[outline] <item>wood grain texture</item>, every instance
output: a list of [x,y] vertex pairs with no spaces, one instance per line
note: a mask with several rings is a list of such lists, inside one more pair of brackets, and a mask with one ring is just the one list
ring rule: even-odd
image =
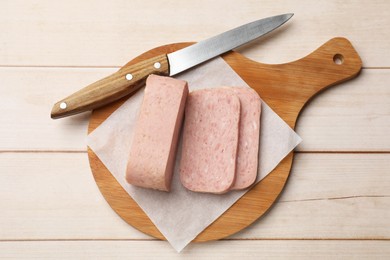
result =
[[[133,228],[120,219],[104,200],[95,184],[90,172],[86,153],[0,153],[0,206],[1,210],[0,219],[0,240],[35,239],[65,239],[74,238],[78,239],[99,238],[108,238],[112,237],[121,238],[131,237],[137,239],[149,238]],[[21,192],[16,194],[15,189]]]
[[[231,52],[223,56],[225,60],[262,98],[289,126],[293,128],[301,110],[308,101],[316,94],[326,88],[356,76],[360,71],[362,65],[360,58],[348,40],[341,38],[334,38],[323,45],[315,51],[304,58],[291,63],[276,65],[260,64],[250,60],[235,52]],[[293,159],[293,153],[290,153],[270,174],[242,197],[219,218],[197,236],[194,241],[204,241],[220,239],[235,233],[251,224],[268,210],[280,194],[288,178]],[[90,148],[88,152],[92,171],[96,181],[104,196],[114,210],[127,222],[143,232],[163,240],[162,234],[158,231],[145,214],[132,199],[120,186]],[[90,133],[109,116],[124,100],[112,105],[92,112],[89,128]],[[147,52],[130,62],[126,66],[148,58],[182,48],[189,45],[184,43],[159,47]],[[335,56],[340,56],[343,64],[336,64]]]
[[362,151],[390,152],[390,135],[385,133],[390,133],[390,90],[389,86],[390,70],[367,69],[362,71],[361,75],[354,79],[346,82],[341,85],[330,88],[311,101],[309,106],[303,109],[298,120],[296,130],[303,139],[303,141],[298,147],[297,151]]
[[[361,0],[351,1],[329,0],[265,1],[251,0],[180,1],[76,0],[61,1],[45,0],[1,0],[0,6],[0,136],[0,259],[122,259],[126,258],[149,259],[230,259],[389,259],[390,219],[389,213],[390,91],[390,31],[389,0]],[[199,41],[239,25],[261,18],[294,11],[294,17],[288,24],[259,40],[238,49],[239,53],[255,61],[273,64],[289,62],[302,57],[333,37],[340,36],[350,39],[364,62],[364,69],[359,77],[328,89],[313,99],[302,111],[296,124],[296,130],[304,140],[297,149],[303,153],[296,154],[288,185],[275,205],[261,220],[231,237],[233,241],[220,241],[190,244],[181,254],[177,254],[168,243],[154,240],[131,227],[112,210],[99,191],[91,174],[87,158],[86,136],[89,113],[59,120],[50,120],[50,110],[54,102],[97,80],[117,71],[121,65],[149,49],[172,42]]]
[[[95,109],[115,101],[136,91],[145,84],[147,77],[151,74],[155,74],[168,76],[169,72],[168,59],[166,53],[131,65],[122,67],[119,71],[87,86],[58,102],[52,107],[51,116],[54,119],[68,116]],[[159,64],[156,67],[155,64]],[[63,107],[60,105],[66,105]]]
[[[295,154],[293,168],[288,182],[280,198],[275,204],[271,211],[249,227],[229,238],[230,239],[347,239],[390,239],[390,213],[389,209],[390,205],[390,154],[309,154]],[[137,240],[151,240],[152,238],[138,231],[121,219],[110,207],[101,194],[90,171],[86,153],[0,153],[0,206],[2,210],[0,216],[0,241],[9,240],[15,241],[28,240],[54,240],[58,239],[73,240],[116,240],[120,239]]]
[[[0,108],[9,113],[3,113],[0,118],[0,150],[17,151],[25,150],[32,151],[88,151],[85,140],[90,112],[54,121],[50,117],[50,110],[54,102],[97,80],[115,72],[116,68],[22,68],[0,68],[0,90],[2,94]],[[329,88],[313,98],[309,105],[304,108],[301,113],[295,129],[304,140],[298,147],[297,151],[361,151],[390,151],[390,89],[388,85],[390,74],[390,70],[382,69],[363,69],[360,76],[343,84]]]
[[235,259],[244,258],[250,260],[256,260],[260,258],[271,259],[361,259],[387,259],[390,254],[390,241],[336,241],[314,241],[306,240],[272,241],[263,241],[217,241],[206,244],[190,244],[181,254],[177,254],[168,244],[161,241],[24,241],[16,243],[14,242],[0,242],[0,257],[6,259],[17,259],[24,258],[27,251],[29,258],[50,259],[74,259],[78,258],[89,259],[122,259],[131,257],[133,259],[192,259]]
[[279,64],[298,59],[309,53],[329,39],[338,36],[346,37],[351,40],[368,67],[390,67],[390,52],[384,51],[390,49],[390,32],[388,28],[390,17],[384,10],[390,10],[390,2],[386,0],[362,0],[342,2],[338,0],[324,1],[299,0],[295,1],[283,0],[277,2],[268,0],[262,1],[260,6],[258,0],[244,0],[238,4],[236,0],[188,1],[178,4],[176,0],[167,0],[163,2],[116,0],[108,2],[104,0],[86,1],[73,0],[63,1],[39,0],[35,1],[3,0],[0,4],[0,32],[0,65],[12,66],[16,65],[49,66],[121,66],[134,57],[154,47],[174,42],[199,41],[246,23],[266,17],[291,12],[295,14],[291,21],[265,38],[243,47],[238,51],[245,56],[263,63]]

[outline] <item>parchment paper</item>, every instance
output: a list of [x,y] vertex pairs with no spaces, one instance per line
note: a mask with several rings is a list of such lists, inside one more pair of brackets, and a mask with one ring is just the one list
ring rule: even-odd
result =
[[[139,205],[174,248],[179,252],[201,232],[231,206],[237,200],[247,191],[236,191],[221,195],[204,194],[188,191],[181,185],[178,172],[181,152],[181,140],[177,152],[176,161],[171,193],[140,188],[128,184],[125,180],[125,172],[129,153],[132,141],[133,130],[136,122],[143,97],[143,88],[118,109],[104,122],[88,136],[88,145],[106,166],[120,184]],[[262,109],[258,176],[257,183],[275,168],[284,157],[301,142],[301,138],[269,107],[263,101]],[[222,59],[218,57],[196,68],[182,74],[176,77],[188,81],[190,90],[223,86],[248,86]]]

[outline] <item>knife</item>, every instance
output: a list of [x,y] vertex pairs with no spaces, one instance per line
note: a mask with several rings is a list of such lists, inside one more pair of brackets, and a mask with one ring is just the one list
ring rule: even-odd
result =
[[136,91],[144,85],[148,75],[153,74],[172,76],[240,46],[264,35],[274,30],[289,20],[294,14],[283,14],[258,20],[241,26],[174,52],[157,56],[140,62],[122,69],[115,73],[94,83],[93,83],[58,102],[53,107],[51,113],[51,118],[55,119],[68,116],[95,109],[119,99]]

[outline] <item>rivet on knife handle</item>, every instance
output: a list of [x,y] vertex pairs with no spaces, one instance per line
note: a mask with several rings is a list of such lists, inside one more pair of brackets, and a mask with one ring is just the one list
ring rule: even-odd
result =
[[115,73],[92,84],[86,87],[58,102],[52,107],[51,116],[54,119],[72,115],[97,108],[114,101],[131,93],[137,90],[144,85],[146,79],[150,74],[169,75],[169,66],[167,56],[163,54],[124,68]]

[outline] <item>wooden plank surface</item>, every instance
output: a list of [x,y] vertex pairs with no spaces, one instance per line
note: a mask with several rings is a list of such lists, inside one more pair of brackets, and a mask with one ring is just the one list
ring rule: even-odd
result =
[[[0,150],[47,150],[86,151],[85,135],[87,131],[89,113],[59,120],[51,120],[50,111],[54,102],[90,83],[115,71],[115,69],[83,68],[0,68],[0,89],[3,94],[0,106],[3,110],[13,112],[3,114],[0,118]],[[390,76],[390,71],[385,69],[365,69],[358,78],[331,88],[313,99],[311,103],[304,109],[297,124],[297,131],[304,141],[298,146],[298,151],[390,151],[390,109],[388,80]],[[355,129],[351,134],[350,128]]]
[[7,0],[0,3],[1,31],[0,65],[89,66],[121,66],[141,53],[158,46],[178,42],[198,41],[230,29],[242,24],[265,17],[285,13],[295,12],[294,20],[268,37],[242,49],[242,53],[252,59],[266,63],[282,63],[300,58],[312,51],[331,38],[341,36],[350,39],[361,56],[365,67],[390,67],[390,53],[384,50],[390,49],[389,32],[390,17],[382,12],[389,9],[390,3],[385,0],[370,1],[366,0],[342,2],[338,1],[314,1],[308,0],[290,1],[286,0],[275,2],[250,0],[242,1],[239,5],[235,0],[195,1],[188,1],[179,4],[174,0],[170,0],[162,2],[117,0],[108,2],[103,0],[94,1],[90,0],[84,1],[73,0],[65,1],[38,0],[40,1]]
[[[236,239],[352,239],[390,239],[390,220],[390,154],[297,154],[295,160],[294,167],[286,187],[281,197],[272,210],[252,226],[232,237]],[[0,153],[0,207],[3,211],[0,215],[0,240],[65,239],[150,239],[149,237],[129,226],[113,212],[101,195],[91,174],[85,153]]]
[[[111,259],[119,258],[206,259],[227,259],[232,258],[265,259],[389,259],[390,219],[389,183],[390,129],[390,59],[389,0],[329,1],[265,1],[247,0],[239,2],[233,0],[199,1],[93,1],[5,0],[0,2],[0,185],[0,258]],[[291,177],[279,201],[263,219],[227,240],[200,244],[190,244],[182,254],[177,254],[168,243],[154,240],[129,226],[116,215],[102,197],[92,178],[86,155],[86,137],[88,114],[53,122],[49,116],[52,104],[59,99],[98,79],[111,73],[139,54],[157,46],[175,42],[198,41],[241,24],[260,18],[287,12],[294,12],[293,21],[261,40],[239,49],[241,53],[254,60],[266,63],[284,63],[303,57],[331,38],[341,36],[348,38],[361,56],[365,68],[357,79],[327,90],[311,102],[304,110],[297,125],[297,130],[304,140],[297,149],[301,153],[296,156]]]
[[[8,242],[0,242],[0,257],[7,259],[28,259],[32,258],[47,259],[122,259],[126,258],[137,259],[197,259],[235,259],[244,258],[249,260],[254,259],[314,259],[388,259],[390,252],[390,241],[345,241],[341,240],[331,241],[293,240],[276,241],[271,240],[243,241],[219,241],[211,242],[207,245],[201,244],[192,244],[185,249],[181,254],[177,254],[168,244],[162,241],[126,241],[36,241]],[[29,252],[27,257],[25,252]]]

